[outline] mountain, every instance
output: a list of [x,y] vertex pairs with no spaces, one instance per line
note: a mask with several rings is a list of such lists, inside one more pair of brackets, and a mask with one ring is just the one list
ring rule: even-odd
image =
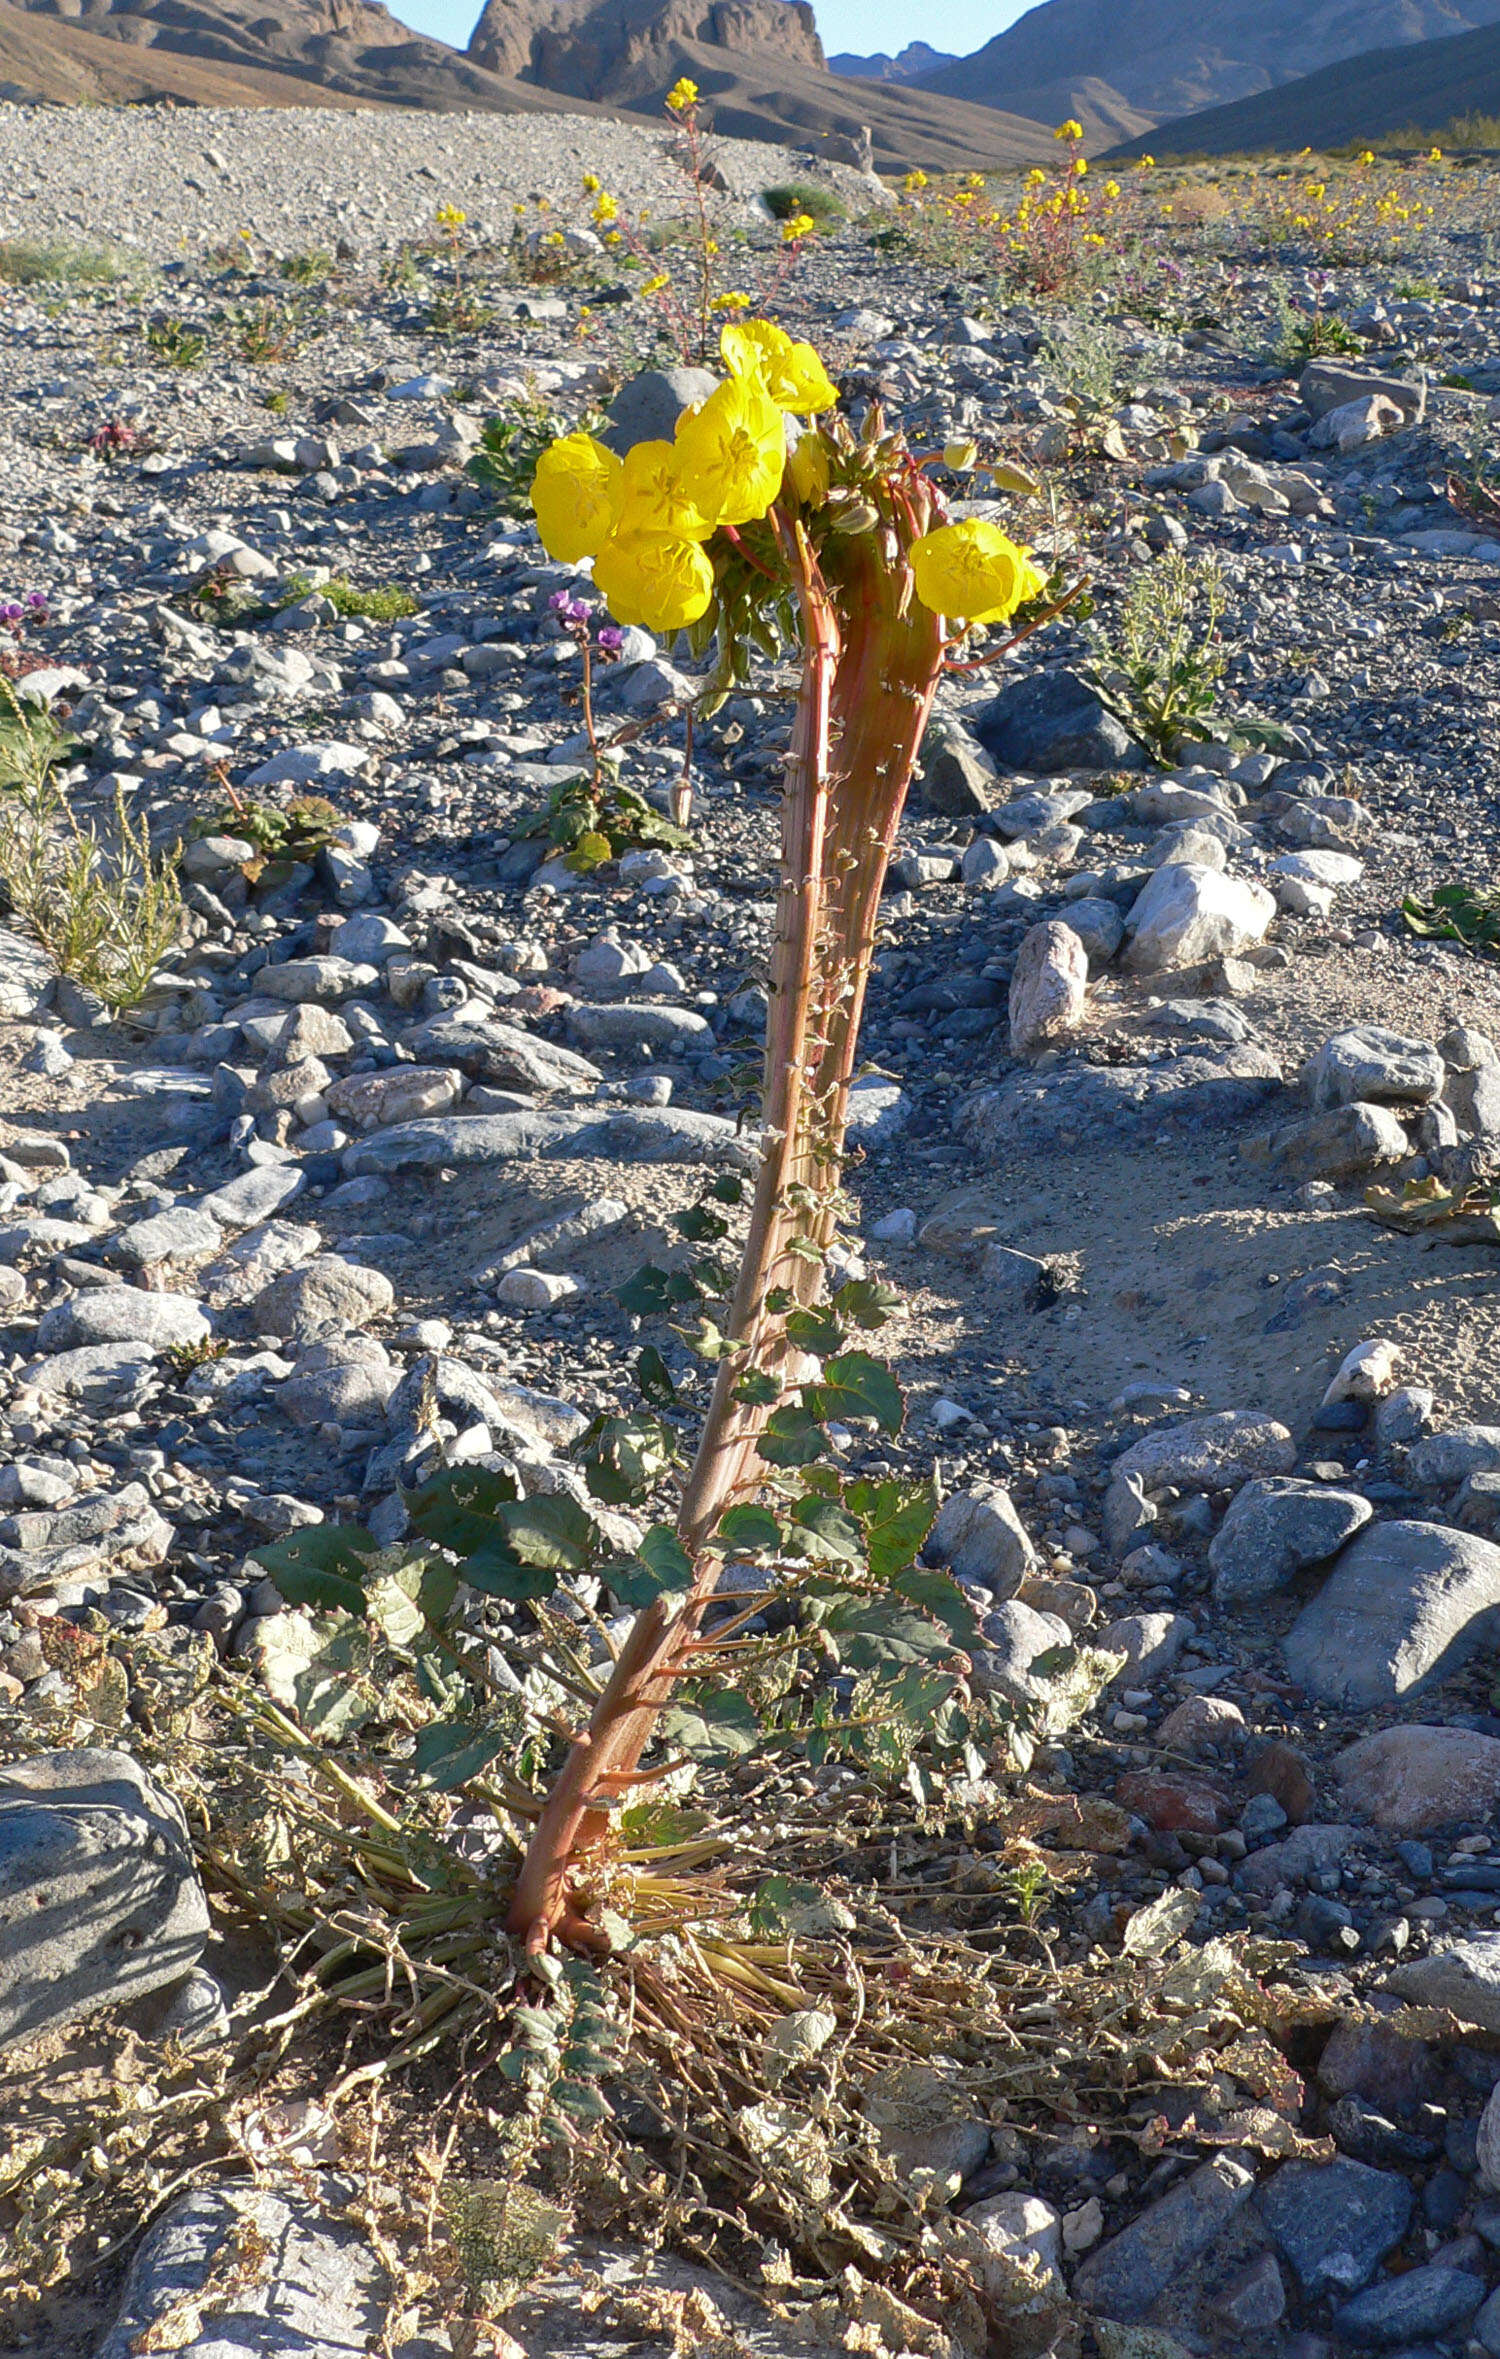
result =
[[901,83],[934,73],[944,66],[958,62],[955,54],[936,50],[923,41],[912,41],[895,57],[881,51],[867,57],[849,53],[838,53],[827,60],[830,71],[842,77]]
[[920,88],[984,103],[1052,123],[1074,114],[1095,139],[1133,114],[1127,139],[1159,123],[1269,90],[1376,48],[1421,44],[1500,22],[1500,0],[1309,0],[1293,7],[1284,0],[1204,0],[1190,11],[1178,0],[1044,0],[973,55],[921,78]]
[[109,103],[168,97],[206,104],[393,104],[449,111],[464,108],[512,113],[577,111],[576,102],[489,73],[447,45],[414,33],[375,0],[274,0],[270,10],[262,0],[23,0],[19,9],[0,0],[0,81],[12,95],[47,101],[93,99]]
[[1231,105],[1206,110],[1157,127],[1149,138],[1115,151],[1123,157],[1149,149],[1162,156],[1329,148],[1413,129],[1435,136],[1469,113],[1500,116],[1500,24],[1440,39],[1376,50]]
[[[536,87],[659,118],[665,94],[684,73],[698,85],[714,128],[727,136],[777,139],[851,162],[863,154],[863,126],[870,126],[872,162],[883,171],[900,171],[913,164],[949,172],[1034,161],[1051,151],[1046,126],[903,83],[853,84],[828,69],[808,0],[486,0],[467,52],[476,63],[525,87]],[[1139,128],[1135,118],[1115,132]]]

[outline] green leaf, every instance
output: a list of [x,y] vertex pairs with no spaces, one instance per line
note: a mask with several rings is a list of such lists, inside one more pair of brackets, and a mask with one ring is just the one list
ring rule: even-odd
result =
[[723,1217],[710,1211],[705,1205],[691,1207],[675,1216],[674,1225],[683,1237],[693,1243],[709,1243],[722,1239],[728,1234],[729,1224]]
[[647,1263],[616,1290],[616,1299],[626,1311],[641,1317],[664,1315],[672,1309],[697,1300],[702,1290],[690,1274],[681,1270],[667,1271]]
[[747,1555],[778,1553],[782,1544],[782,1533],[776,1517],[763,1507],[752,1505],[730,1507],[720,1519],[717,1529],[717,1540],[726,1550]]
[[973,1604],[948,1572],[913,1564],[894,1578],[893,1587],[899,1594],[920,1607],[947,1631],[957,1646],[967,1649],[982,1642]]
[[644,1398],[657,1407],[670,1407],[677,1400],[677,1388],[661,1352],[654,1346],[646,1346],[638,1355],[634,1366],[637,1384]]
[[660,1420],[641,1412],[598,1420],[583,1438],[580,1454],[587,1487],[593,1497],[608,1505],[627,1504],[649,1492],[672,1464],[676,1455],[676,1437]]
[[423,1537],[460,1555],[489,1536],[500,1508],[515,1501],[518,1495],[515,1479],[502,1472],[472,1467],[446,1467],[414,1492],[402,1494],[412,1525]]
[[810,1413],[821,1419],[872,1418],[883,1432],[893,1435],[899,1432],[904,1418],[904,1403],[900,1388],[889,1366],[865,1352],[843,1353],[825,1362],[822,1379],[801,1389]]
[[342,1611],[361,1617],[367,1608],[364,1581],[367,1558],[376,1553],[377,1543],[363,1527],[322,1524],[302,1528],[279,1540],[252,1549],[250,1559],[268,1575],[287,1604],[322,1611]]
[[850,1319],[856,1327],[884,1327],[892,1312],[901,1308],[901,1298],[894,1286],[886,1286],[880,1278],[851,1278],[834,1293],[833,1306],[841,1319]]
[[799,1309],[789,1314],[786,1321],[787,1336],[802,1349],[820,1356],[837,1351],[843,1340],[843,1330],[832,1312],[826,1309]]
[[892,1595],[869,1597],[845,1592],[815,1602],[813,1611],[818,1625],[832,1641],[839,1664],[854,1671],[887,1671],[890,1667],[933,1662],[953,1652],[950,1635],[917,1608]]
[[780,1398],[783,1389],[776,1379],[763,1371],[749,1370],[738,1381],[733,1390],[733,1398],[745,1406],[769,1406]]
[[463,1722],[433,1721],[418,1732],[413,1747],[412,1766],[420,1782],[450,1792],[480,1775],[489,1763],[515,1746],[514,1730],[475,1731],[471,1724]]
[[634,1556],[612,1564],[605,1570],[609,1586],[622,1603],[638,1610],[655,1602],[660,1596],[686,1592],[692,1585],[694,1566],[673,1529],[668,1525],[656,1525],[646,1532]]
[[[572,1566],[575,1558],[556,1544],[556,1510],[564,1504],[587,1524],[588,1520],[573,1503],[551,1500],[517,1501],[514,1480],[493,1470],[459,1467],[445,1469],[406,1501],[411,1521],[422,1536],[462,1559],[464,1579],[483,1593],[519,1602],[550,1595],[559,1565]],[[519,1518],[514,1534],[511,1517]]]
[[701,1318],[695,1330],[677,1325],[674,1330],[695,1356],[709,1363],[718,1362],[735,1348],[716,1323],[706,1317]]
[[745,1193],[745,1183],[737,1174],[728,1173],[717,1176],[712,1182],[709,1193],[718,1201],[734,1206],[738,1205],[743,1201]]
[[520,1500],[502,1510],[502,1523],[513,1554],[525,1565],[578,1572],[589,1567],[601,1543],[598,1528],[589,1512],[565,1492]]
[[767,1464],[780,1467],[800,1467],[824,1455],[828,1445],[826,1435],[805,1405],[789,1404],[772,1412],[758,1441],[759,1454]]
[[877,1482],[857,1481],[846,1486],[845,1504],[864,1523],[870,1572],[881,1582],[889,1582],[914,1560],[932,1526],[937,1506],[929,1486],[904,1484],[893,1478]]
[[864,1535],[860,1522],[835,1500],[815,1494],[810,1494],[796,1502],[791,1511],[791,1523],[807,1537],[809,1544],[806,1553],[824,1561],[850,1563],[862,1562],[864,1551]]
[[663,1736],[669,1745],[698,1759],[742,1758],[754,1750],[761,1736],[759,1720],[749,1699],[738,1691],[728,1689],[706,1690],[690,1691],[663,1716]]
[[749,1906],[751,1929],[760,1938],[780,1939],[790,1934],[811,1939],[855,1930],[858,1921],[844,1903],[822,1891],[817,1885],[775,1874],[758,1885]]

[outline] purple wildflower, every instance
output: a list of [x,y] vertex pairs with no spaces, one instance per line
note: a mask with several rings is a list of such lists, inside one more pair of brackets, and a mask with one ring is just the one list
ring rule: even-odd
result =
[[25,618],[25,609],[18,601],[10,600],[0,605],[0,624],[11,626],[21,623]]
[[32,591],[28,595],[24,604],[31,613],[39,618],[45,616],[48,609],[48,600],[46,594],[40,591]]
[[613,653],[618,652],[623,644],[623,632],[618,626],[607,625],[600,628],[597,634],[597,642],[602,651]]

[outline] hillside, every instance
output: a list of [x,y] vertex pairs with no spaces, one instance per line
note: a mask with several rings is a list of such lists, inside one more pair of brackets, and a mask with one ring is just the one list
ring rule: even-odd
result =
[[1164,121],[1256,95],[1373,49],[1428,43],[1500,21],[1500,0],[1312,0],[1304,7],[1273,0],[1208,0],[1186,19],[1179,0],[1045,0],[976,53],[921,79],[923,89],[994,105],[1052,123],[1075,114],[1091,133],[1130,137]]
[[[895,172],[915,163],[941,171],[1030,162],[1049,151],[1047,126],[901,82],[852,83],[828,70],[810,6],[803,0],[488,0],[468,45],[470,59],[500,75],[613,107],[657,115],[668,90],[683,73],[697,82],[719,132],[819,146],[840,160],[852,160],[868,123],[876,168]],[[1128,133],[1141,126],[1134,118],[1110,128]]]
[[829,70],[843,77],[889,82],[909,82],[959,61],[955,54],[936,50],[924,41],[913,41],[895,56],[881,51],[865,56],[844,52],[827,59]]
[[1157,155],[1209,154],[1329,147],[1417,128],[1435,134],[1466,113],[1500,114],[1500,26],[1487,26],[1444,39],[1378,50],[1236,103],[1183,117],[1116,151],[1123,158],[1150,148]]

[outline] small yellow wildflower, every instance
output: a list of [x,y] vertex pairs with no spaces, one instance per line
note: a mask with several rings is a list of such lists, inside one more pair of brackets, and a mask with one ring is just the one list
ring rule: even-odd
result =
[[1026,176],[1024,185],[1028,188],[1037,188],[1045,185],[1047,174],[1039,167],[1034,167]]
[[739,524],[763,517],[778,494],[785,466],[786,448],[782,413],[756,376],[732,377],[694,410],[685,413],[678,423],[677,442],[683,488],[702,514],[716,523]]
[[1075,119],[1069,118],[1055,128],[1053,135],[1056,140],[1069,142],[1080,141],[1083,137],[1083,126]]
[[716,312],[725,312],[748,308],[751,298],[747,293],[736,291],[728,291],[713,298],[709,309]]
[[813,414],[834,406],[838,393],[813,345],[795,341],[783,330],[767,320],[749,320],[725,326],[721,334],[721,351],[727,367],[735,377],[756,377],[779,408],[799,414]]
[[439,205],[434,217],[439,229],[446,229],[450,236],[456,231],[462,229],[469,216],[457,205]]
[[601,191],[596,200],[593,210],[593,218],[596,225],[605,226],[615,221],[618,217],[619,209],[618,202],[611,194]]
[[667,288],[671,284],[670,277],[666,274],[658,274],[645,282],[641,291],[645,296],[654,296]]
[[781,235],[784,244],[795,244],[804,239],[814,231],[816,225],[812,217],[804,213],[800,213],[791,217],[783,223]]
[[1110,200],[1118,199],[1121,194],[1120,184],[1112,179],[1105,183],[1103,192],[1105,197]]
[[1045,584],[1026,554],[994,525],[980,519],[972,519],[935,529],[913,543],[910,560],[918,596],[926,607],[955,621],[986,623],[1007,618],[1025,601],[1038,595]]
[[1138,159],[1137,169],[1143,171],[1155,167],[1155,158],[1149,154],[1145,154]]
[[1439,164],[1443,159],[1443,152],[1440,146],[1434,145],[1429,152],[1427,160],[1431,165]]
[[913,168],[905,175],[902,186],[907,193],[916,193],[930,185],[928,175],[919,168]]
[[592,195],[598,193],[602,185],[598,176],[590,171],[582,176],[582,187],[585,194]]
[[578,432],[554,441],[541,455],[530,490],[542,542],[552,557],[561,563],[575,563],[585,556],[595,556],[613,530],[623,489],[624,471],[620,458],[586,433]]
[[621,490],[616,509],[615,532],[624,537],[649,534],[690,541],[706,541],[715,526],[703,516],[683,486],[679,451],[666,440],[647,440],[634,445],[625,456]]
[[700,545],[659,533],[638,533],[611,537],[595,560],[594,579],[617,622],[659,632],[673,631],[699,619],[712,603],[715,583],[712,565]]
[[676,83],[666,96],[665,104],[668,110],[674,113],[683,113],[695,106],[700,98],[699,88],[692,79],[684,75]]

